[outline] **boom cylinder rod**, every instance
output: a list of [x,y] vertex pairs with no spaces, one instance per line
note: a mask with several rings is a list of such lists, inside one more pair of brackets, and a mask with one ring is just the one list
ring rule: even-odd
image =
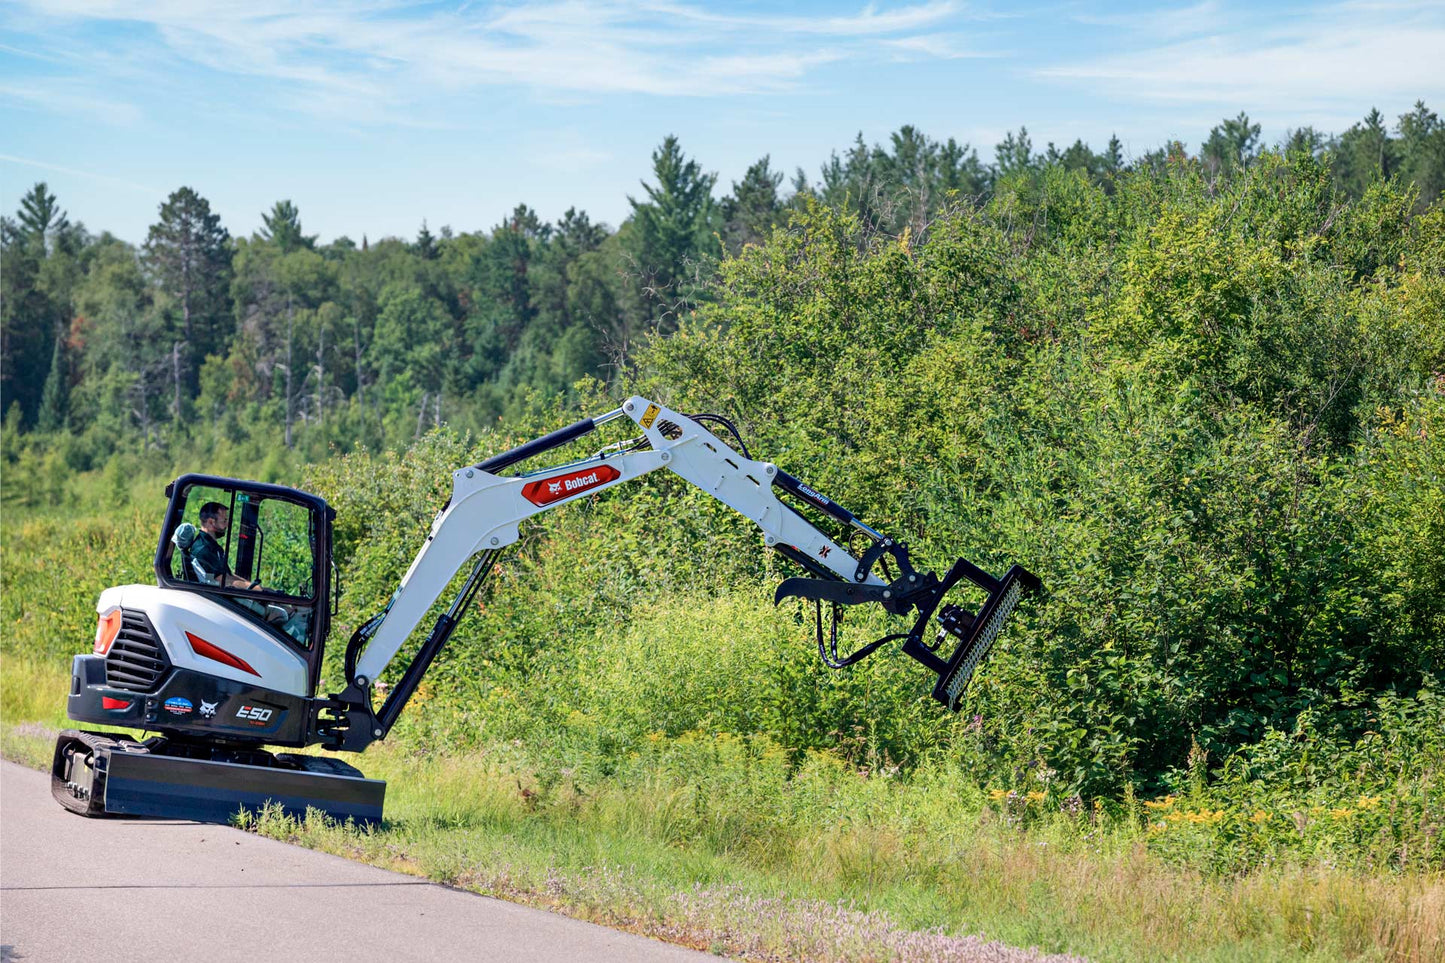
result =
[[478,470],[494,473],[521,461],[570,442],[591,432],[601,425],[611,421],[623,414],[622,409],[618,408],[597,418],[582,419],[568,426],[493,456],[474,466]]

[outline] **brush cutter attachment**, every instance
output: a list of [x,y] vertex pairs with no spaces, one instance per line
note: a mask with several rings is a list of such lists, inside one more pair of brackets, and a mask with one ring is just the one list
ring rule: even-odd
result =
[[[939,675],[932,696],[955,713],[960,708],[960,699],[977,668],[987,656],[1024,593],[1033,593],[1042,587],[1038,577],[1016,564],[999,580],[960,557],[941,580],[932,572],[918,573],[909,562],[907,546],[882,537],[861,557],[856,578],[862,583],[877,560],[888,554],[899,568],[899,576],[888,584],[855,584],[836,579],[789,578],[775,592],[775,605],[790,596],[815,601],[817,643],[823,662],[836,669],[854,664],[888,642],[901,641],[902,651]],[[844,606],[876,601],[894,616],[918,612],[909,631],[884,636],[843,657],[837,651],[838,631]],[[975,612],[944,598],[961,583],[984,591],[988,597]],[[832,604],[832,627],[826,645],[822,622],[822,603]],[[938,652],[951,637],[957,644],[946,658]],[[936,614],[937,630],[931,642],[923,641]]]

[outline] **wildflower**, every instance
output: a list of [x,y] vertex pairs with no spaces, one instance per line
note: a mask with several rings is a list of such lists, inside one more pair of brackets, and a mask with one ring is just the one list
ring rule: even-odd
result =
[[1262,811],[1257,811],[1250,816],[1249,820],[1251,823],[1258,824],[1270,821],[1272,817],[1270,813],[1260,810]]
[[1032,791],[1027,794],[1027,802],[1042,802],[1046,797],[1046,793],[1039,791]]
[[1169,795],[1161,799],[1150,801],[1146,801],[1142,804],[1147,808],[1157,810],[1169,809],[1173,807],[1176,800],[1175,795]]
[[1353,809],[1343,808],[1337,808],[1329,810],[1331,817],[1338,820],[1346,820],[1355,815],[1357,811]]
[[1214,824],[1223,820],[1226,812],[1222,809],[1212,811],[1206,809],[1198,811],[1188,812],[1174,811],[1165,813],[1164,818],[1171,822],[1188,822],[1194,824]]
[[1378,806],[1381,800],[1380,796],[1372,796],[1360,795],[1357,805],[1359,809],[1364,810],[1372,809]]
[[994,789],[989,791],[989,796],[991,800],[998,801],[1002,800],[1007,797],[1008,791],[1000,789]]

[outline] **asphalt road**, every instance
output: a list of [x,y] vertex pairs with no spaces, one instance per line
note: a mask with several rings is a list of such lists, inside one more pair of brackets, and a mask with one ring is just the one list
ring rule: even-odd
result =
[[0,942],[4,963],[96,960],[270,963],[274,961],[507,961],[703,961],[715,957],[530,908],[453,889],[217,825],[141,819],[88,819],[68,813],[50,798],[48,775],[0,760]]

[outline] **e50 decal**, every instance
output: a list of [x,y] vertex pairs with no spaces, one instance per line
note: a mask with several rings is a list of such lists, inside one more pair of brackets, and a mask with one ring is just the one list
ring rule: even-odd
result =
[[235,717],[245,721],[254,726],[267,726],[275,713],[275,708],[259,705],[243,704],[236,713]]

